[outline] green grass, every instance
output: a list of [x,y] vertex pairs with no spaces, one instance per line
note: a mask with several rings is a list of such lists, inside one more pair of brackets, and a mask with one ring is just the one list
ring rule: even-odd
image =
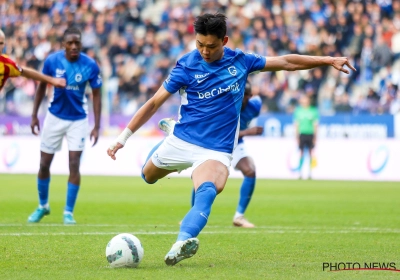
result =
[[[178,224],[189,208],[191,180],[182,178],[163,179],[154,185],[146,185],[141,179],[133,177],[117,177],[83,176],[82,185],[75,212],[77,226],[63,226],[62,221],[62,211],[65,201],[67,176],[53,176],[50,191],[51,215],[44,218],[40,224],[26,224],[27,216],[37,207],[36,175],[10,175],[0,174],[0,279],[224,279],[399,279],[400,272],[384,271],[351,271],[329,272],[321,270],[323,263],[354,262],[395,262],[396,269],[400,269],[400,184],[388,182],[303,181],[258,180],[253,200],[246,214],[249,220],[259,226],[254,229],[234,229],[231,224],[237,201],[241,180],[230,179],[224,192],[217,197],[207,226],[199,236],[201,247],[195,256],[172,267],[166,267],[163,258],[174,242],[179,228]],[[124,232],[134,233],[141,241],[145,251],[144,258],[138,269],[110,269],[105,257],[105,248],[108,241],[115,235]]]

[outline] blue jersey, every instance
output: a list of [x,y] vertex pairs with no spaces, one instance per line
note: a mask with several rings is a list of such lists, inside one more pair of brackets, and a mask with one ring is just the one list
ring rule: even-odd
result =
[[[255,96],[250,99],[246,107],[241,111],[240,116],[240,130],[244,130],[247,129],[251,121],[259,115],[261,109],[262,103],[261,99],[259,96]],[[239,138],[238,142],[240,143],[243,142],[243,138]]]
[[253,54],[243,53],[240,49],[232,50],[225,46],[223,58],[211,63],[205,62],[197,50],[192,51],[181,58],[163,84],[166,90],[171,93],[179,92],[181,96],[181,106],[179,112],[179,119],[174,128],[174,135],[187,142],[209,149],[223,152],[232,153],[237,142],[239,117],[247,78],[250,73],[262,70],[265,66],[265,57]]
[[44,63],[43,71],[42,72],[47,75],[59,78],[65,78],[67,86],[64,88],[54,88],[54,92],[53,97],[50,101],[49,106],[49,111],[54,115],[62,119],[69,120],[77,120],[86,118],[87,114],[87,99],[85,95],[85,88],[88,81],[92,89],[99,88],[102,84],[99,67],[93,59],[82,53],[80,53],[79,60],[72,62],[68,61],[65,56],[65,51],[58,51],[48,56]]

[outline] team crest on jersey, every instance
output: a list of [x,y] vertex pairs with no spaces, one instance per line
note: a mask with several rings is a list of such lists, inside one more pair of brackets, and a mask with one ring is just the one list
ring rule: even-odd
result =
[[236,68],[233,66],[232,66],[228,68],[229,73],[233,76],[236,76],[237,72]]
[[75,80],[76,82],[80,82],[82,79],[82,75],[79,73],[75,75]]

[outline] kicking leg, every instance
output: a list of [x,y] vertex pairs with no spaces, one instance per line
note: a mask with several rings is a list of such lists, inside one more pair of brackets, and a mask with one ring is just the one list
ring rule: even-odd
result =
[[165,261],[167,265],[174,265],[184,259],[192,257],[197,252],[199,244],[197,237],[200,232],[205,226],[208,220],[211,210],[212,205],[215,199],[216,195],[222,191],[224,187],[229,174],[227,167],[219,161],[209,160],[200,165],[193,171],[192,178],[196,192],[195,193],[194,205],[186,215],[182,221],[177,241],[166,256]]

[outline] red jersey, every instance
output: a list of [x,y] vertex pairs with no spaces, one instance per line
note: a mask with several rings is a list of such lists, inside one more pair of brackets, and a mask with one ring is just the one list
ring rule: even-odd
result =
[[22,74],[22,70],[15,62],[4,55],[0,55],[0,90],[1,90],[9,77],[16,77],[21,75]]

